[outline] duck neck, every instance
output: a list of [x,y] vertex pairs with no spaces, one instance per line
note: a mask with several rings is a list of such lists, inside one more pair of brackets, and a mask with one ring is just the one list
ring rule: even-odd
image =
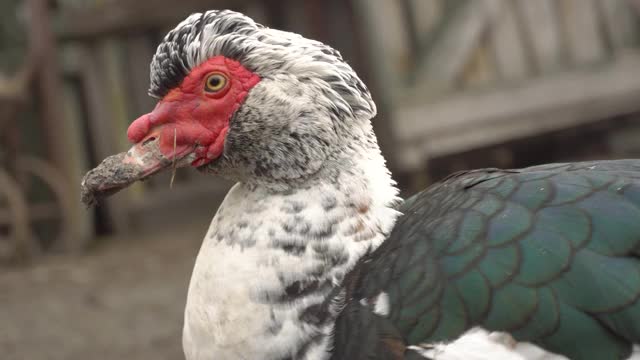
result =
[[331,161],[311,180],[283,191],[274,191],[272,187],[239,183],[228,194],[213,220],[203,244],[195,266],[190,287],[185,322],[185,352],[190,343],[197,342],[201,352],[203,344],[219,357],[280,359],[289,356],[302,359],[321,359],[329,340],[335,314],[329,294],[339,294],[339,287],[344,277],[364,254],[378,247],[390,231],[397,216],[394,207],[398,199],[397,192],[377,147],[360,155]]

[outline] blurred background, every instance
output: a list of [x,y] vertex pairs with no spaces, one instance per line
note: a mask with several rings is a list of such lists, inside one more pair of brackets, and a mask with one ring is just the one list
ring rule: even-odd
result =
[[405,196],[414,192],[456,170],[483,167],[519,167],[548,162],[631,157],[640,157],[640,0],[304,0],[1,0],[0,23],[0,359],[180,359],[182,313],[191,267],[209,221],[230,184],[186,169],[178,172],[175,186],[169,189],[170,173],[136,185],[88,211],[79,203],[79,182],[84,173],[109,155],[128,149],[125,130],[134,118],[153,109],[154,101],[147,96],[149,61],[163,35],[191,12],[224,8],[236,9],[271,27],[293,31],[327,43],[340,50],[373,91],[380,115],[373,121],[381,146]]

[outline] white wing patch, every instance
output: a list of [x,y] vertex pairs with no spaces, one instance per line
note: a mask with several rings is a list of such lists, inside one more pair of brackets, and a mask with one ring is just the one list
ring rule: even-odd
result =
[[[526,342],[516,342],[509,334],[500,332],[490,332],[478,327],[470,330],[455,341],[447,344],[442,343],[434,344],[426,344],[422,346],[410,346],[409,348],[419,352],[422,355],[435,360],[569,360],[567,357],[549,352],[533,344]],[[627,360],[640,360],[640,345],[634,345],[632,354]]]
[[386,292],[381,292],[376,296],[370,299],[364,298],[360,299],[359,302],[362,306],[369,307],[373,304],[373,313],[383,316],[388,316],[390,311],[390,306],[389,297]]
[[429,358],[437,360],[553,360],[568,360],[566,357],[551,353],[545,351],[539,347],[529,343],[516,343],[509,335],[502,333],[491,333],[481,328],[473,328],[455,341],[447,344],[442,343],[420,346],[411,346],[410,348]]
[[386,316],[389,314],[390,310],[390,306],[389,297],[387,293],[385,292],[381,292],[377,297],[375,301],[375,304],[373,312],[377,314],[382,316]]

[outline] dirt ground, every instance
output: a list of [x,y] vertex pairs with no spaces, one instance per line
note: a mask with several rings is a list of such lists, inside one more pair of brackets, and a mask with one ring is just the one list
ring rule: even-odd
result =
[[182,317],[189,278],[195,257],[208,224],[204,221],[197,224],[155,234],[136,235],[130,238],[108,239],[87,254],[72,256],[49,256],[28,267],[0,269],[0,359],[7,360],[154,359],[183,359],[181,344]]

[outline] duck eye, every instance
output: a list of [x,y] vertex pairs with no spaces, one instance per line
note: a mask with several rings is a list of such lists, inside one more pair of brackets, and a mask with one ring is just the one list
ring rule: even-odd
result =
[[218,92],[224,88],[227,83],[227,79],[226,76],[220,73],[213,73],[208,76],[205,83],[205,91],[212,93]]

